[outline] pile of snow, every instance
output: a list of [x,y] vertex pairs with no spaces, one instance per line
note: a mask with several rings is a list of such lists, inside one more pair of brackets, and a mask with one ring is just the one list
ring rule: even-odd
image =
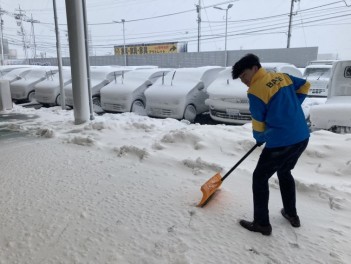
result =
[[[257,149],[224,182],[221,190],[205,208],[195,207],[202,197],[200,186],[218,171],[227,172],[254,144],[250,124],[239,126],[190,124],[172,119],[155,119],[130,113],[97,115],[93,121],[74,126],[73,111],[63,111],[58,107],[35,110],[15,106],[13,110],[1,114],[3,118],[0,129],[28,133],[29,138],[1,139],[0,232],[0,263],[193,263],[351,263],[349,244],[351,237],[351,156],[351,134],[334,134],[327,131],[317,131],[312,134],[309,146],[301,158],[293,173],[296,179],[297,193],[297,207],[303,226],[294,229],[280,214],[282,204],[276,175],[270,181],[270,213],[273,230],[272,236],[266,237],[243,229],[237,222],[242,218],[252,220],[251,176],[260,153]],[[26,115],[27,119],[11,119],[12,115]]]

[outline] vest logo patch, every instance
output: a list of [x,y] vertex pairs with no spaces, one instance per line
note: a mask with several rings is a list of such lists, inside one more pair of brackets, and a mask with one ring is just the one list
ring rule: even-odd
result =
[[270,81],[271,82],[266,83],[266,86],[270,88],[271,88],[278,83],[279,83],[284,80],[280,77],[276,77],[274,78]]

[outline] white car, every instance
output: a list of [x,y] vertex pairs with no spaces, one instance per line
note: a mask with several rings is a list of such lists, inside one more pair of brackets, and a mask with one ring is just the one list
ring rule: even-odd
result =
[[327,97],[328,91],[328,85],[331,74],[332,64],[332,62],[330,61],[324,63],[323,65],[321,61],[319,65],[317,62],[311,64],[306,67],[304,73],[303,77],[311,84],[311,87],[308,94],[309,97]]
[[158,78],[163,77],[171,70],[169,69],[154,68],[152,69],[140,69],[132,71],[125,73],[122,79],[118,82],[113,81],[101,89],[100,93],[101,101],[101,108],[106,111],[113,112],[134,112],[141,115],[146,115],[145,109],[145,105],[146,101],[144,91],[154,83],[155,83]]
[[184,119],[194,123],[196,116],[208,110],[208,108],[205,104],[205,100],[208,98],[207,87],[214,81],[218,74],[224,68],[217,66],[205,66],[207,67],[189,68],[181,68],[173,70],[170,72],[163,78],[158,79],[155,84],[145,91],[146,103],[146,112],[148,116],[152,117]]
[[322,105],[313,106],[310,111],[310,115],[311,129],[313,130],[324,129],[342,133],[345,132],[351,133],[351,60],[341,60],[333,63],[332,74],[329,83],[329,89],[326,103]]
[[32,68],[28,68],[24,67],[22,68],[18,68],[10,71],[4,74],[0,77],[1,80],[7,80],[11,83],[10,84],[15,81],[20,79],[30,72]]
[[39,67],[31,68],[31,70],[25,75],[22,78],[11,83],[10,88],[11,92],[11,96],[13,100],[20,101],[24,100],[31,101],[35,98],[35,91],[34,86],[38,83],[44,80],[54,74],[58,71],[58,67],[50,67],[44,66],[46,67]]
[[[237,124],[243,124],[251,122],[251,114],[249,110],[249,101],[247,94],[248,87],[238,79],[233,80],[231,73],[232,68],[228,67],[220,73],[214,82],[209,86],[207,90],[209,97],[205,102],[209,107],[210,113],[210,117],[214,120],[219,122]],[[271,72],[283,72],[298,77],[302,78],[302,72],[292,64],[284,63],[261,63],[262,67]]]
[[[45,80],[35,85],[35,98],[39,103],[47,105],[61,105],[60,92],[60,87],[59,74],[57,71],[57,73],[51,76]],[[71,74],[71,70],[70,67],[66,67],[62,69],[63,85],[64,87],[72,82]]]
[[[90,74],[91,93],[94,105],[98,107],[102,106],[101,105],[100,100],[100,92],[101,88],[108,84],[112,81],[117,79],[120,76],[126,72],[131,70],[121,67],[107,67],[103,66],[101,67],[97,66],[95,67],[91,67]],[[67,106],[74,107],[73,102],[73,97],[72,82],[64,87],[65,95],[65,101]]]

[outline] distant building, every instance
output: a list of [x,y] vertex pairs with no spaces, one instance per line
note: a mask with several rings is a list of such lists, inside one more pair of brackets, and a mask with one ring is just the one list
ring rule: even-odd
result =
[[338,55],[339,54],[331,53],[325,53],[323,54],[318,54],[317,56],[317,60],[336,60],[340,59]]
[[9,51],[7,55],[7,58],[10,59],[17,59],[17,50],[15,49],[9,49]]
[[[139,44],[125,45],[126,53],[128,55],[132,55],[153,54],[172,53],[176,53],[187,52],[187,42],[168,42],[164,43],[147,43]],[[114,54],[117,55],[124,55],[124,48],[123,44],[118,46],[114,46]]]

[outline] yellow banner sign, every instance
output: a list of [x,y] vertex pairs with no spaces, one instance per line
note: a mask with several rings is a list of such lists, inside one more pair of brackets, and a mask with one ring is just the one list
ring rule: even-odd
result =
[[[177,44],[178,43],[164,43],[162,44],[154,44],[134,45],[127,45],[125,46],[126,52],[126,54],[130,55],[149,54],[171,53],[178,53]],[[114,47],[115,53],[115,55],[123,55],[124,53],[124,47],[122,46],[116,46]]]

